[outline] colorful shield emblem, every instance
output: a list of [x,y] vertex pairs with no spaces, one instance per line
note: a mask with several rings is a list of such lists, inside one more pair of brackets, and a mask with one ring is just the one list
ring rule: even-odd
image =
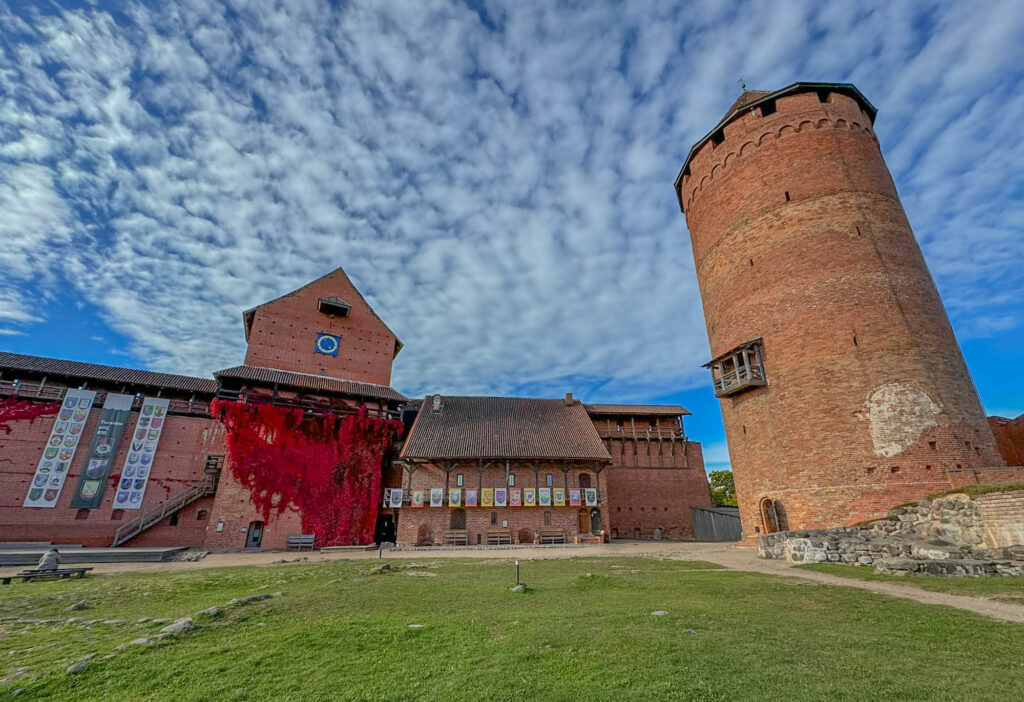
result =
[[82,482],[81,493],[82,498],[89,499],[94,498],[100,488],[100,481],[94,480],[87,480]]
[[65,461],[69,461],[73,455],[72,451],[65,449],[59,451],[59,456],[60,460]]
[[144,428],[149,426],[151,419],[144,416],[139,418],[138,422],[138,426]]
[[145,416],[150,416],[152,413],[153,407],[151,406],[144,406],[142,409],[142,415]]
[[49,443],[52,446],[59,446],[62,442],[62,436],[54,436],[50,438]]
[[135,476],[135,467],[131,466],[127,466],[124,471],[123,476],[129,478]]
[[61,411],[59,415],[59,419],[63,421],[68,421],[72,419],[73,415],[73,411],[70,409],[66,409]]
[[141,493],[133,492],[130,496],[130,500],[132,504],[138,504],[141,500]]
[[62,422],[57,422],[54,427],[53,432],[56,434],[61,434],[66,432],[68,424],[68,422],[64,421]]
[[61,462],[57,464],[56,471],[61,473],[66,472],[69,466],[69,462]]
[[87,419],[88,415],[88,410],[75,410],[73,418],[75,422],[83,422]]
[[127,478],[120,481],[120,490],[129,490],[131,487],[132,481]]
[[75,446],[77,442],[77,437],[73,436],[67,436],[63,443],[65,447],[70,448]]
[[47,489],[44,494],[44,500],[49,502],[53,502],[57,500],[58,494],[58,490],[52,489]]
[[44,456],[49,459],[55,458],[58,454],[58,449],[53,447],[47,448],[44,452]]
[[116,503],[123,503],[127,501],[128,497],[128,493],[121,491],[116,496]]
[[140,456],[136,453],[133,453],[128,456],[128,464],[131,465],[138,464]]
[[38,500],[41,496],[43,492],[41,488],[32,488],[29,493],[29,499],[34,501]]
[[155,417],[163,417],[166,411],[166,408],[162,407],[157,407],[154,409],[154,413]]
[[151,462],[153,457],[149,454],[141,454],[140,461],[143,466],[149,465]]
[[40,475],[36,475],[34,479],[33,484],[39,487],[42,487],[46,485],[48,479],[46,475]]
[[76,398],[70,397],[64,400],[63,406],[66,408],[74,409],[77,403]]
[[70,433],[73,435],[77,435],[81,433],[84,427],[84,424],[73,424],[70,428]]
[[92,400],[89,398],[83,398],[78,399],[78,406],[80,409],[87,410],[91,406]]

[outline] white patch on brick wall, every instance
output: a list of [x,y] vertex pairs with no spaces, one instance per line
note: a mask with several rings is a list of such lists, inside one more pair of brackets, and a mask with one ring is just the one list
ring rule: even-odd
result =
[[867,398],[864,415],[868,421],[875,454],[886,457],[893,457],[916,443],[923,431],[938,424],[935,418],[942,409],[921,389],[908,384],[893,382],[875,388]]

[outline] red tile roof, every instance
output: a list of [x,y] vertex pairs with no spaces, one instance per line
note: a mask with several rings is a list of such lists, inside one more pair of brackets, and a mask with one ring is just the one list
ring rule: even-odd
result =
[[641,405],[619,404],[585,404],[586,412],[592,415],[646,416],[678,417],[692,414],[682,406],[674,405]]
[[213,372],[216,379],[231,378],[266,385],[278,385],[295,388],[399,402],[404,402],[408,399],[399,392],[388,386],[317,375],[246,365],[242,365]]
[[59,377],[78,380],[93,380],[125,385],[167,388],[186,392],[213,395],[217,390],[217,382],[211,379],[155,372],[74,361],[5,352],[0,352],[0,370],[6,378],[12,379],[19,372],[40,374],[52,378]]
[[562,400],[497,397],[461,397],[441,396],[441,411],[433,411],[433,396],[428,396],[423,402],[400,457],[439,460],[464,459],[571,460],[602,461],[607,462],[611,459],[583,405],[577,402],[568,405]]

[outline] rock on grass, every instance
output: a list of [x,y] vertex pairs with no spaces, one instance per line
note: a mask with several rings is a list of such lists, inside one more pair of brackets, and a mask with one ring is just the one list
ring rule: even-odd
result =
[[177,634],[188,633],[194,629],[194,622],[192,618],[188,617],[184,617],[177,620],[171,624],[161,629],[161,634]]

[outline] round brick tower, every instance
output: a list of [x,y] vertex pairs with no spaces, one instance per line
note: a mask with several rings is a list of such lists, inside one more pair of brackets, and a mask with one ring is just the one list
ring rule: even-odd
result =
[[974,469],[1004,465],[944,308],[910,226],[872,130],[875,109],[853,85],[798,83],[776,92],[745,92],[715,129],[692,148],[675,184],[690,233],[713,359],[709,364],[721,406],[746,540],[766,531],[842,525],[881,515],[892,506],[955,486],[984,480],[985,472]]

